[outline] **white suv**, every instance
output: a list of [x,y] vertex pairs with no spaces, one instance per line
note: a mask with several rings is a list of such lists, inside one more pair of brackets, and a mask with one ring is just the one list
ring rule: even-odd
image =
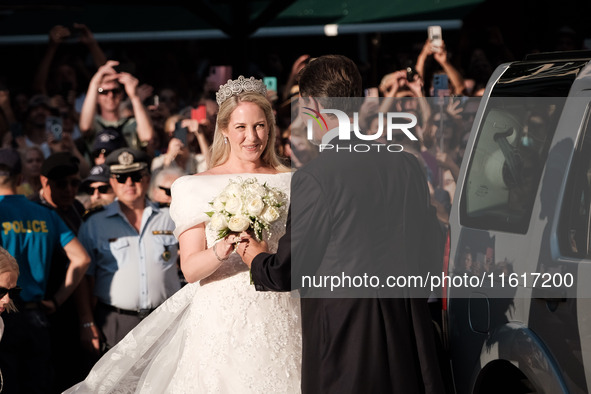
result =
[[479,107],[463,160],[450,218],[448,276],[465,278],[448,281],[443,293],[444,331],[457,393],[589,393],[591,389],[591,66],[591,51],[529,55],[525,60],[499,66],[490,80]]

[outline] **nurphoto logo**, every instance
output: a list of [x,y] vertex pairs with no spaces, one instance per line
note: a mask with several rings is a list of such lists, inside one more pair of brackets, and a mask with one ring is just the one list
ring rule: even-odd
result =
[[[353,112],[353,121],[344,111],[333,109],[324,109],[317,111],[308,107],[303,107],[306,111],[301,112],[309,117],[307,124],[307,139],[314,142],[314,130],[315,124],[325,134],[322,141],[319,145],[319,151],[328,150],[355,152],[365,152],[385,150],[389,152],[399,152],[404,150],[403,145],[396,143],[391,143],[395,131],[400,131],[408,138],[413,141],[418,141],[417,137],[410,130],[417,125],[417,118],[414,114],[406,112],[396,112],[378,113],[378,123],[376,132],[362,133],[359,126],[359,112]],[[333,114],[338,120],[338,128],[329,131],[326,120],[321,114]],[[368,141],[373,143],[352,143],[348,145],[341,142],[352,140],[353,132],[357,141]],[[385,129],[385,139],[383,138]]]

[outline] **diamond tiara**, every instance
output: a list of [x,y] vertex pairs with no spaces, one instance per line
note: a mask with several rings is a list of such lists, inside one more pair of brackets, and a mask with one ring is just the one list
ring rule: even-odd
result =
[[262,80],[256,79],[253,76],[247,79],[241,75],[238,79],[234,80],[228,80],[226,84],[220,86],[219,90],[216,94],[216,100],[219,106],[226,100],[233,95],[237,95],[244,92],[251,92],[258,93],[264,96],[266,96],[267,89]]

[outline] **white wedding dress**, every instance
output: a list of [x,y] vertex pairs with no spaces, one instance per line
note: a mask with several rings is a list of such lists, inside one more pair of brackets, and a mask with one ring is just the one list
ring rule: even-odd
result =
[[[118,344],[100,359],[84,381],[69,389],[68,393],[294,393],[300,393],[301,349],[301,317],[299,300],[290,293],[257,292],[251,284],[248,268],[234,252],[214,274],[198,283],[186,285],[145,319]],[[258,181],[289,193],[291,174],[246,174],[183,176],[172,185],[171,215],[176,225],[175,236],[203,221],[209,224],[209,217],[204,213],[211,210],[210,201],[234,178],[246,179],[256,177]],[[268,245],[273,252],[276,248],[278,240],[285,230],[285,217],[271,225]],[[216,233],[207,224],[206,231],[208,248],[216,240]]]

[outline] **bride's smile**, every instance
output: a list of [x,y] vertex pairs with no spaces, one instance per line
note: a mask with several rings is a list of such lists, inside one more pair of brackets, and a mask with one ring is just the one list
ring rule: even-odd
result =
[[225,133],[231,150],[231,157],[243,161],[255,162],[259,160],[262,153],[267,145],[269,129],[264,111],[256,104],[249,102],[241,102],[232,113],[228,127],[228,129]]

